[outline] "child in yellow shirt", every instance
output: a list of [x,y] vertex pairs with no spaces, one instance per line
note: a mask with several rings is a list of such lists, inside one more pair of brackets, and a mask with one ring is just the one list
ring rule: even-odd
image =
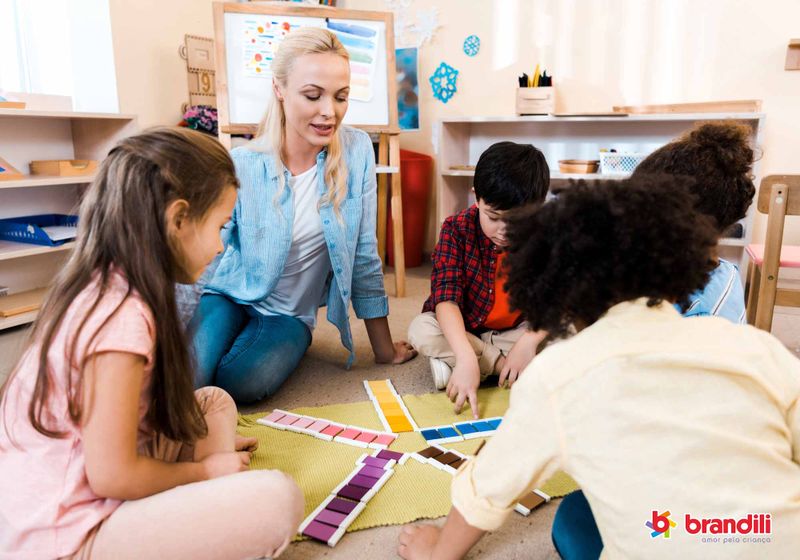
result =
[[[477,457],[463,464],[452,482],[453,508],[443,528],[421,525],[402,530],[398,553],[405,559],[453,559],[463,557],[484,533],[500,527],[520,497],[561,469],[570,474],[583,490],[599,529],[604,558],[795,558],[800,542],[800,362],[771,335],[715,316],[684,320],[672,304],[685,304],[690,293],[705,285],[715,264],[709,257],[719,235],[710,219],[694,210],[688,191],[678,180],[642,177],[628,181],[573,185],[553,201],[510,220],[508,234],[510,244],[508,288],[512,302],[536,328],[559,334],[574,323],[579,333],[540,352],[511,390],[510,407],[499,429]],[[579,527],[567,527],[553,538],[561,555],[590,558],[576,533]],[[754,525],[756,516],[769,522]]]

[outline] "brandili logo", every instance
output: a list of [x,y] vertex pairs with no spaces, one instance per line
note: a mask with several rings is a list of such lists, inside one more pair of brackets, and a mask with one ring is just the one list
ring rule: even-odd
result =
[[660,514],[656,510],[652,510],[652,520],[645,523],[645,524],[651,531],[651,537],[655,538],[662,535],[666,538],[670,538],[670,529],[676,526],[676,523],[670,519],[671,511],[666,511]]

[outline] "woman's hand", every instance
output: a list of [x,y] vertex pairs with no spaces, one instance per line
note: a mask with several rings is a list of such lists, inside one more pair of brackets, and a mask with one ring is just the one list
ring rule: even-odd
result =
[[381,364],[389,363],[394,364],[401,364],[412,359],[417,355],[417,351],[406,341],[401,341],[393,342],[386,317],[378,317],[380,318],[365,319],[365,324],[375,358],[375,362]]
[[398,341],[393,344],[394,353],[392,361],[392,364],[402,364],[416,357],[418,353],[408,341]]
[[438,540],[441,530],[440,528],[433,525],[410,525],[403,528],[399,538],[398,555],[405,560],[427,560],[431,558],[435,546]]

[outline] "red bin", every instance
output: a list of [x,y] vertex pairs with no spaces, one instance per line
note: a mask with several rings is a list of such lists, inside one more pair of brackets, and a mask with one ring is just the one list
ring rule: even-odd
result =
[[[433,165],[433,158],[425,154],[401,149],[400,153],[401,167],[401,186],[403,210],[403,228],[405,267],[410,268],[420,266],[422,262],[423,247],[425,234],[425,226],[428,214],[428,203]],[[387,261],[390,266],[394,266],[394,256],[391,209],[391,195],[389,201],[387,228]]]

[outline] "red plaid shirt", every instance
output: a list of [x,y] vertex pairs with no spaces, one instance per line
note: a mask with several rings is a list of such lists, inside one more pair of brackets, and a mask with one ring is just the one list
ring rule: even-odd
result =
[[467,330],[474,332],[485,330],[484,324],[494,304],[495,269],[498,256],[497,248],[480,228],[478,207],[474,205],[460,213],[449,217],[443,222],[438,242],[432,255],[431,294],[424,304],[423,312],[433,312],[438,303],[445,301],[455,302],[460,307]]

